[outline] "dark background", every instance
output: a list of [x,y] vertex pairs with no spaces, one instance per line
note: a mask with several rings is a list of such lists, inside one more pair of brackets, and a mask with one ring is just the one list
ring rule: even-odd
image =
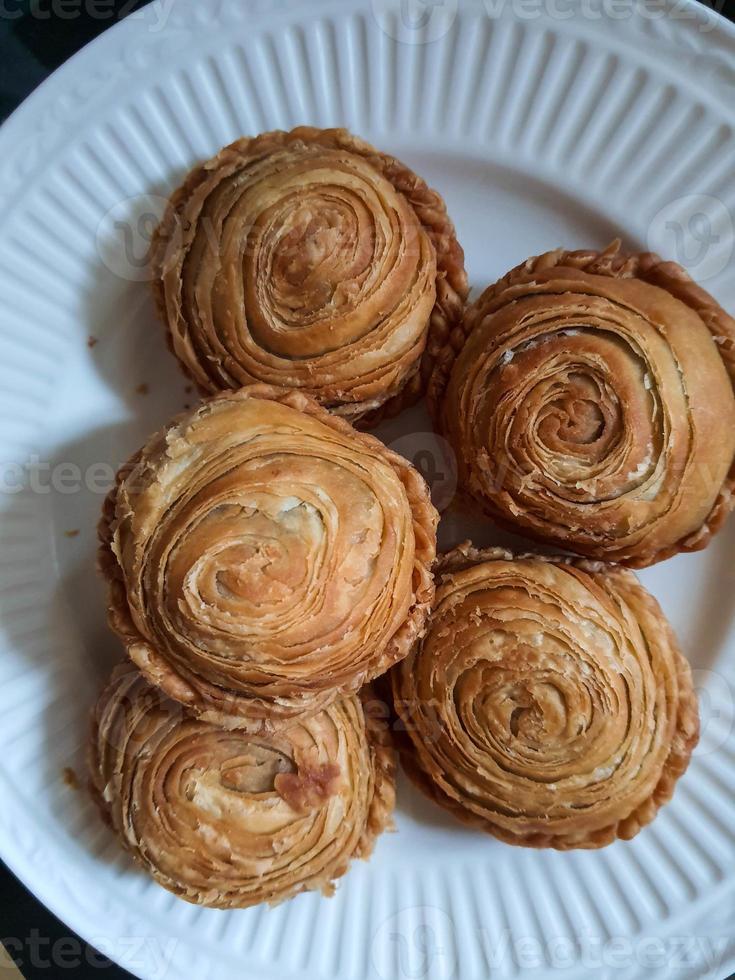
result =
[[[41,81],[85,44],[127,14],[144,5],[149,0],[108,0],[93,7],[95,17],[84,11],[87,5],[83,2],[60,5],[54,0],[0,0],[0,120],[4,120]],[[0,862],[0,940],[27,980],[56,980],[59,976],[103,980],[123,980],[131,975],[111,963],[72,934],[66,926],[44,909]],[[731,20],[735,20],[735,4],[718,1],[712,5]],[[0,979],[6,973],[0,962]]]

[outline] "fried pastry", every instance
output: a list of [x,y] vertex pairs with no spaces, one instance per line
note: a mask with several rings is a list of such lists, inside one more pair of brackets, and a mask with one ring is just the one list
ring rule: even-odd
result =
[[407,167],[344,130],[301,127],[290,132],[273,132],[239,140],[193,171],[174,194],[154,239],[152,258],[156,304],[168,329],[170,346],[188,375],[205,395],[259,381],[300,390],[347,418],[373,422],[419,397],[430,362],[421,365],[430,325],[433,335],[443,339],[457,325],[468,290],[462,252],[442,198]]
[[265,737],[225,730],[186,715],[179,705],[148,684],[130,663],[117,668],[95,709],[90,750],[92,788],[103,814],[128,849],[158,883],[189,902],[216,908],[241,908],[264,902],[275,903],[310,888],[332,894],[334,880],[344,874],[352,857],[368,858],[376,838],[390,823],[395,796],[393,755],[382,730],[365,716],[358,696],[349,696],[276,736]]
[[704,548],[733,506],[735,439],[735,321],[677,265],[650,253],[625,255],[617,242],[601,253],[556,251],[527,260],[490,288],[468,309],[463,326],[438,355],[429,390],[430,408],[457,453],[461,486],[490,517],[525,534],[587,556],[643,567],[675,554]]
[[448,554],[439,565],[440,578],[427,634],[390,674],[395,705],[403,725],[401,756],[409,774],[428,796],[467,823],[512,844],[561,849],[602,847],[617,838],[631,839],[670,798],[698,739],[699,722],[690,669],[660,608],[628,569],[583,559],[517,557],[501,549],[478,551],[467,544]]
[[259,731],[287,726],[298,714],[315,712],[383,672],[404,656],[423,627],[432,596],[437,517],[424,480],[410,464],[371,436],[360,433],[301,393],[252,386],[214,397],[166,426],[124,467],[106,504],[101,525],[100,565],[109,581],[109,621],[146,678],[200,717],[216,724]]

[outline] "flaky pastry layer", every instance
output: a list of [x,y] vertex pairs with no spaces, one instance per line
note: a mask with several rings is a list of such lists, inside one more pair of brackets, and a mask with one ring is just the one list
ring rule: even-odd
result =
[[382,731],[366,720],[359,697],[349,696],[276,736],[266,737],[225,730],[188,716],[178,704],[147,683],[130,663],[117,668],[95,709],[89,756],[93,792],[104,816],[140,865],[160,884],[188,902],[215,908],[242,908],[264,902],[275,903],[311,888],[331,895],[334,881],[346,872],[351,858],[370,856],[376,837],[390,825],[395,796],[393,753]]
[[238,140],[194,170],[174,194],[154,240],[152,258],[156,304],[168,329],[170,345],[185,370],[205,395],[259,381],[304,391],[342,415],[369,425],[418,398],[430,366],[428,353],[422,360],[429,335],[443,338],[459,320],[468,290],[462,252],[442,198],[406,166],[343,130],[300,127],[290,132],[277,131]]
[[287,726],[296,716],[317,711],[387,670],[405,655],[422,630],[434,590],[430,568],[435,555],[437,517],[424,480],[407,461],[302,394],[260,385],[216,396],[170,423],[124,466],[107,501],[100,526],[100,565],[109,583],[109,622],[124,642],[128,655],[148,679],[202,718],[224,726],[267,731]]
[[659,606],[628,569],[587,560],[517,556],[501,549],[476,550],[467,544],[448,554],[438,565],[438,585],[428,631],[409,656],[391,672],[394,705],[402,723],[401,758],[410,776],[428,796],[467,823],[512,844],[561,849],[598,848],[618,838],[631,839],[672,796],[677,779],[685,772],[699,733],[698,710],[690,669]]
[[652,253],[625,254],[616,242],[603,252],[557,250],[528,260],[485,291],[468,309],[463,322],[438,352],[428,394],[433,415],[457,452],[461,487],[490,517],[525,534],[587,556],[643,567],[680,552],[704,548],[733,506],[735,481],[735,321],[675,263],[665,262]]

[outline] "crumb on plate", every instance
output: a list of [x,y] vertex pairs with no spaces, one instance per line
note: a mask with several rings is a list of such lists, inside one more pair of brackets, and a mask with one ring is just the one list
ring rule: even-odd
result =
[[70,788],[76,790],[80,788],[79,780],[75,770],[71,767],[64,767],[62,771],[62,777],[65,784]]

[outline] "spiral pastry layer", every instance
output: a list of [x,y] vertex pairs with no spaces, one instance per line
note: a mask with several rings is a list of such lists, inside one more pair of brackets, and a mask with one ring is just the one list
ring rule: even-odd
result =
[[376,838],[390,822],[395,797],[393,754],[376,725],[366,720],[359,698],[350,695],[275,737],[264,738],[222,729],[192,718],[127,664],[117,669],[95,708],[90,749],[90,765],[93,791],[105,817],[133,855],[160,884],[189,902],[219,908],[240,908],[264,902],[274,903],[313,888],[331,894],[333,880],[344,874],[352,857],[368,858]]
[[614,242],[604,253],[556,251],[528,260],[487,290],[468,310],[463,325],[439,353],[429,391],[430,407],[457,452],[461,484],[489,516],[526,534],[589,556],[643,567],[678,552],[704,548],[733,505],[735,442],[735,321],[677,265],[652,254],[625,255]]
[[101,566],[110,583],[109,618],[131,658],[148,679],[204,719],[229,727],[269,730],[288,725],[295,716],[316,711],[383,672],[404,656],[423,628],[432,596],[437,516],[422,477],[404,459],[299,393],[252,386],[215,397],[158,432],[119,474],[118,483],[106,503],[101,526]]
[[395,707],[403,722],[401,754],[409,774],[430,797],[464,821],[512,844],[560,849],[601,847],[617,838],[631,839],[670,798],[698,739],[699,723],[690,670],[657,603],[629,570],[596,562],[514,555],[500,549],[476,551],[466,544],[448,555],[439,566],[440,579],[427,635],[391,674]]
[[462,252],[442,198],[400,162],[344,131],[302,127],[238,140],[192,172],[174,196],[155,236],[152,255],[156,303],[169,331],[171,348],[186,371],[205,395],[259,381],[301,390],[352,420],[374,421],[419,397],[430,364],[420,365],[429,332],[443,340],[459,321],[467,291]]

